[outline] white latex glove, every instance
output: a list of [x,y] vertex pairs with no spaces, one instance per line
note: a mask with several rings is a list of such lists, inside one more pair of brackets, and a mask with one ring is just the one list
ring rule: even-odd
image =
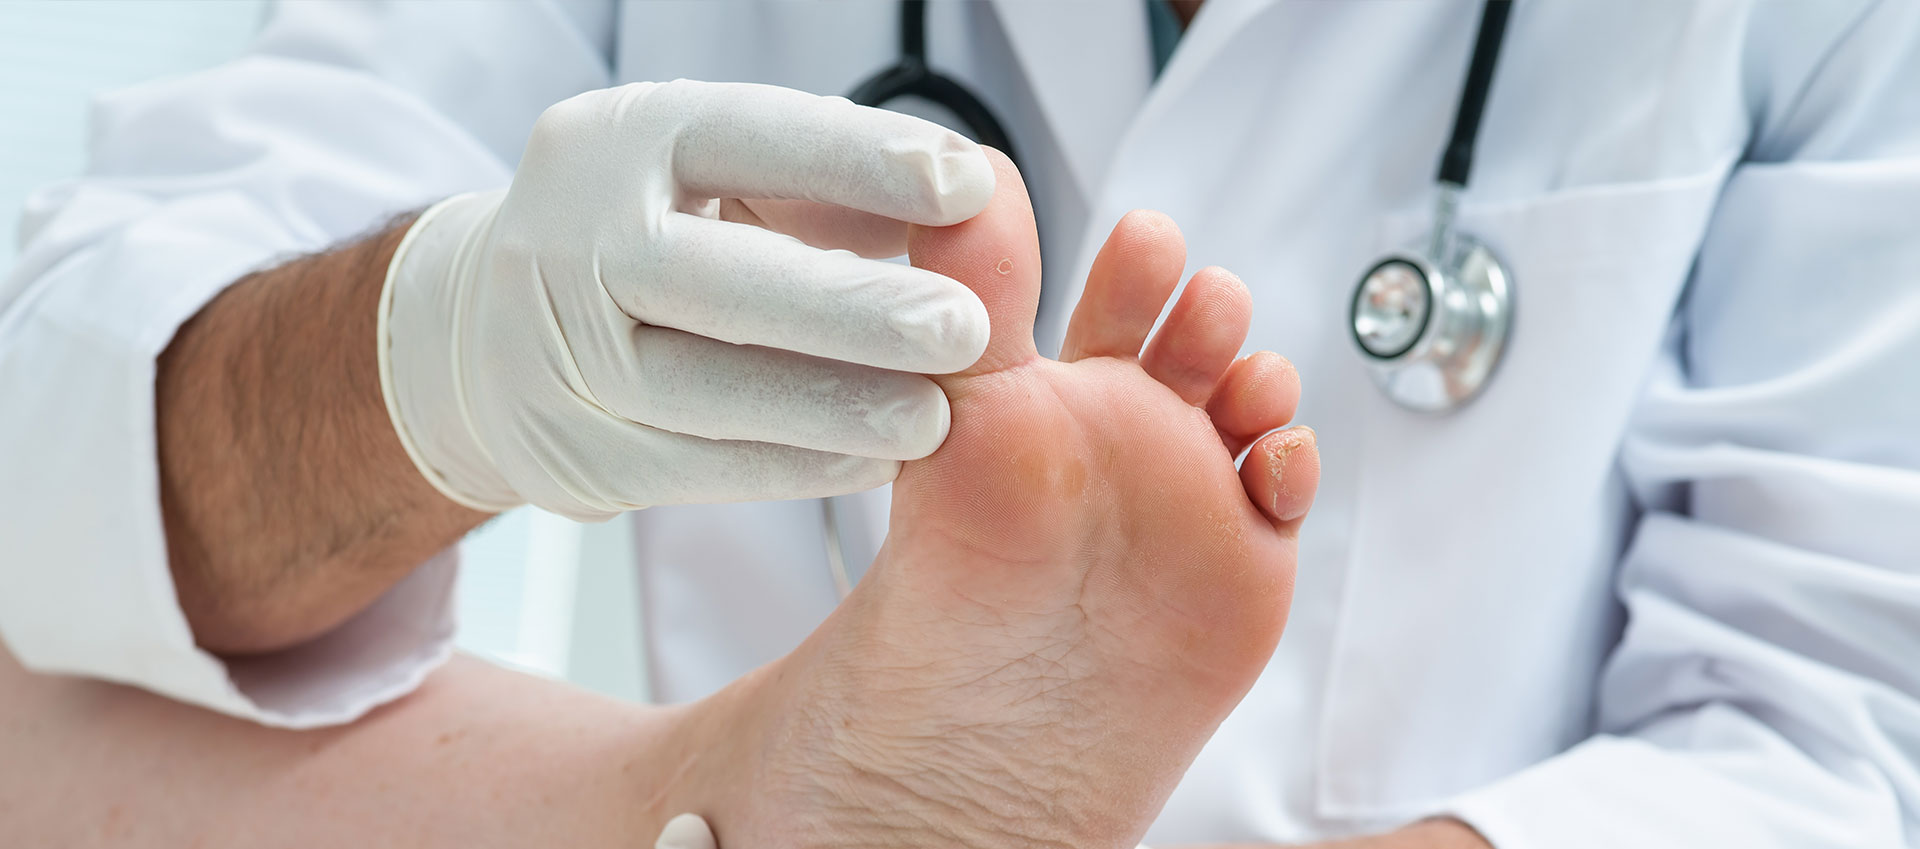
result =
[[993,194],[993,172],[979,148],[963,137],[920,119],[777,87],[679,81],[593,91],[552,106],[537,121],[510,189],[452,198],[428,209],[406,234],[389,268],[379,316],[380,370],[388,411],[414,464],[446,496],[476,509],[497,511],[528,502],[575,519],[594,520],[645,506],[809,497],[860,491],[894,479],[900,461],[929,455],[946,436],[950,414],[942,391],[918,373],[956,372],[978,359],[989,337],[986,310],[970,289],[942,275],[870,258],[904,253],[907,222],[947,226],[977,214]]
[[[708,823],[700,816],[685,812],[667,822],[653,849],[718,849],[717,841]],[[1140,844],[1136,849],[1151,849],[1144,844]]]
[[700,816],[689,813],[683,813],[673,818],[665,825],[661,834],[654,845],[654,849],[717,849],[717,842],[708,823]]

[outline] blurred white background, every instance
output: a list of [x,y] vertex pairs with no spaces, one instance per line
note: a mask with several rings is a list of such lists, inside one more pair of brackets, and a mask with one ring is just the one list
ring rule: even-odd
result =
[[[86,163],[88,102],[92,94],[160,76],[186,73],[224,61],[243,50],[267,11],[265,0],[6,0],[0,3],[0,235],[0,274],[7,273],[17,252],[17,221],[21,202],[36,187],[81,173]],[[460,645],[465,650],[623,698],[644,698],[636,583],[626,521],[587,527],[524,508],[498,518],[462,544],[465,561],[459,592]]]

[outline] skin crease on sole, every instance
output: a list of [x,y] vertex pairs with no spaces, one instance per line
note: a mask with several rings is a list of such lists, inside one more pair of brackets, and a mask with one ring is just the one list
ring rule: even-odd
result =
[[712,760],[712,781],[735,783],[706,809],[723,846],[1134,846],[1194,756],[1264,667],[1284,627],[1292,587],[1297,531],[1318,480],[1318,462],[1310,429],[1281,429],[1297,403],[1298,381],[1284,360],[1268,353],[1237,361],[1252,303],[1239,279],[1217,268],[1195,274],[1156,340],[1146,339],[1186,260],[1177,230],[1164,216],[1137,212],[1121,222],[1096,265],[1068,336],[1069,363],[1041,358],[1031,340],[1040,271],[1030,208],[1016,171],[995,153],[1001,188],[985,213],[959,226],[911,232],[910,258],[976,289],[993,320],[986,354],[966,372],[936,378],[952,402],[952,432],[934,456],[905,464],[895,485],[891,531],[873,567],[851,596],[793,655],[760,670],[723,696],[750,708],[731,727],[746,738],[747,760]]

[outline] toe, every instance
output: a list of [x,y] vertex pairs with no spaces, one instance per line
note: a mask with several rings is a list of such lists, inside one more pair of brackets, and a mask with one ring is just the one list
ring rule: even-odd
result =
[[1297,531],[1299,524],[1312,504],[1321,472],[1315,433],[1308,427],[1295,427],[1269,434],[1256,442],[1242,466],[1240,473],[1247,495],[1281,532]]
[[1084,291],[1070,321],[1060,359],[1067,362],[1092,357],[1136,357],[1180,279],[1186,259],[1184,240],[1173,220],[1159,212],[1137,209],[1122,218],[1094,258]]
[[1295,414],[1301,390],[1297,371],[1288,360],[1273,352],[1262,351],[1234,362],[1208,399],[1206,409],[1230,453],[1236,456],[1261,435],[1287,424]]
[[1196,406],[1206,402],[1234,359],[1247,334],[1251,315],[1251,297],[1245,285],[1233,274],[1214,266],[1195,273],[1167,318],[1142,355],[1141,364],[1147,373]]
[[985,209],[970,220],[948,227],[909,227],[907,250],[913,265],[953,278],[972,289],[986,306],[991,327],[988,345],[980,360],[954,377],[961,378],[1006,369],[1037,358],[1032,332],[1041,278],[1040,259],[1032,206],[1018,171],[1003,153],[987,148],[987,154],[996,171],[996,192]]

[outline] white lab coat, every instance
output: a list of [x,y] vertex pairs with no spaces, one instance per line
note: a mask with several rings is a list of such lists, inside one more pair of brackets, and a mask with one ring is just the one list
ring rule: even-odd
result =
[[[1478,5],[1210,0],[1156,85],[1139,3],[934,3],[933,62],[972,85],[1008,124],[1039,203],[1048,268],[1041,343],[1055,344],[1092,247],[1127,208],[1165,209],[1187,232],[1192,262],[1235,268],[1254,290],[1253,347],[1284,351],[1307,379],[1300,419],[1318,428],[1325,475],[1304,536],[1292,624],[1273,663],[1177,789],[1149,842],[1315,839],[1449,811],[1504,848],[1920,846],[1920,233],[1920,3],[1624,0],[1520,3],[1500,58],[1462,223],[1506,260],[1517,283],[1517,321],[1506,359],[1483,397],[1452,416],[1420,416],[1391,406],[1366,380],[1344,330],[1349,286],[1375,255],[1423,234],[1434,169],[1469,52]],[[618,81],[688,76],[842,92],[894,55],[891,2],[549,3],[285,9],[247,60],[103,98],[90,174],[33,200],[19,267],[0,292],[0,541],[0,634],[28,665],[123,680],[267,723],[304,726],[343,720],[406,691],[445,654],[450,559],[436,560],[338,632],[281,655],[229,666],[194,650],[166,573],[153,458],[152,361],[180,322],[243,270],[359,232],[391,212],[506,181],[531,121],[551,101]],[[691,699],[793,646],[834,604],[816,501],[644,511],[636,516],[652,686],[663,699]],[[841,499],[850,560],[866,563],[885,525],[882,494]]]

